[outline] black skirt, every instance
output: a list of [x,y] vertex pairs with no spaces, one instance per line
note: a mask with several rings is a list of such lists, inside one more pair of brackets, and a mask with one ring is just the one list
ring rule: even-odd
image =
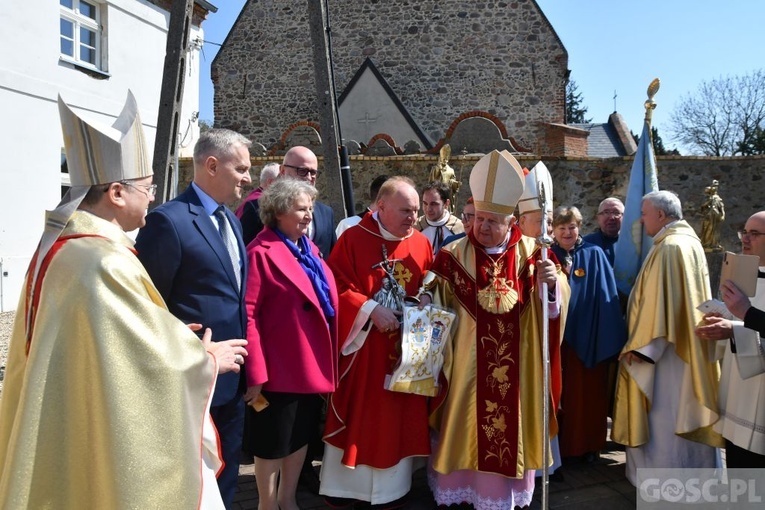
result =
[[268,407],[259,412],[255,412],[251,406],[247,406],[247,411],[244,444],[244,450],[249,454],[259,458],[268,459],[278,459],[286,457],[309,443],[315,435],[320,419],[320,413],[323,403],[321,396],[317,394],[300,394],[262,391],[263,395],[269,403]]

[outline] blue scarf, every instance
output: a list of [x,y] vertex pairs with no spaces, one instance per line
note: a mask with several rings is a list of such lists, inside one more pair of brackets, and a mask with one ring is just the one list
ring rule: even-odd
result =
[[319,301],[326,319],[328,319],[335,316],[335,311],[331,304],[330,295],[330,288],[320,260],[312,252],[307,236],[303,235],[296,243],[288,239],[278,228],[274,228],[274,232],[279,236],[287,247],[295,257],[300,265],[303,269],[311,282],[316,295]]

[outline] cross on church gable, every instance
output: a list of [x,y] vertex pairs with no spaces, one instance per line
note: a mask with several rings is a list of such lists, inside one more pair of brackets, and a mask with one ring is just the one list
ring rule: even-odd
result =
[[369,130],[370,125],[376,122],[380,117],[379,115],[373,118],[370,116],[368,111],[365,111],[364,118],[356,120],[359,124],[364,124],[365,130],[365,139],[368,140],[370,136],[370,128]]

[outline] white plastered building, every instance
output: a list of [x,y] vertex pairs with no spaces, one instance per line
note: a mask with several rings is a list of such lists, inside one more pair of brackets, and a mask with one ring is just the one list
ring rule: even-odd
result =
[[[0,18],[0,46],[4,49],[0,64],[0,153],[7,158],[0,168],[0,311],[10,311],[16,308],[26,271],[43,229],[44,210],[55,208],[68,184],[68,175],[62,171],[63,145],[57,102],[58,94],[82,116],[111,125],[121,110],[129,88],[136,97],[148,142],[153,149],[155,137],[169,22],[171,0],[58,0],[11,0],[3,3]],[[200,23],[208,12],[215,12],[216,8],[208,2],[197,0],[190,38],[190,51],[186,58],[185,81],[182,112],[179,124],[179,156],[188,156],[198,136],[199,84],[199,55],[203,39]]]

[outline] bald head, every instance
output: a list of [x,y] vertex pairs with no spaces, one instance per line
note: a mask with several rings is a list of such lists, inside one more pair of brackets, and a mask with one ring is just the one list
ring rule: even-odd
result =
[[313,152],[308,148],[303,146],[295,146],[289,150],[285,155],[280,170],[280,175],[287,176],[308,182],[314,186],[318,173],[318,163],[317,158]]
[[744,231],[747,234],[742,235],[742,253],[746,254],[759,256],[760,260],[760,266],[765,265],[765,235],[755,235],[758,234],[765,234],[765,211],[761,211],[752,215],[745,224]]
[[419,209],[419,196],[413,182],[409,178],[398,176],[389,179],[381,186],[377,199],[378,218],[386,230],[397,237],[406,237],[412,233]]

